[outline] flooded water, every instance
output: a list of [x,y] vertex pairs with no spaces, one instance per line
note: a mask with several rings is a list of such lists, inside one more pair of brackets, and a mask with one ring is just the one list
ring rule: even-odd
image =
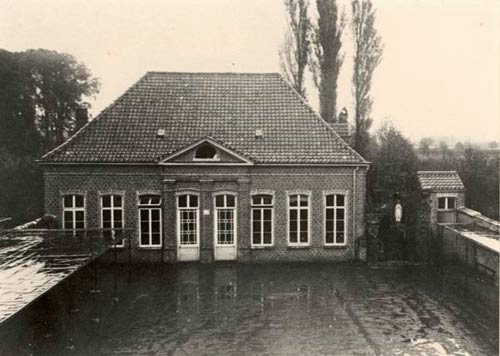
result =
[[462,271],[453,268],[439,274],[424,266],[411,269],[379,269],[347,264],[203,265],[119,266],[95,264],[73,276],[34,304],[15,320],[10,320],[0,327],[2,354],[13,355],[298,355],[498,355],[498,310],[470,295],[464,287]]
[[27,230],[15,231],[11,230],[0,233],[0,323],[9,318],[73,273],[93,260],[110,248],[112,241],[103,238],[96,232],[76,236],[58,231],[33,231]]

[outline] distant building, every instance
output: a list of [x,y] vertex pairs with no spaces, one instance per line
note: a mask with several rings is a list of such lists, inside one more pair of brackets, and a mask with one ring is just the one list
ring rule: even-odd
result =
[[63,229],[76,230],[90,228],[125,228],[136,232],[135,238],[129,240],[132,255],[136,260],[187,261],[209,262],[218,260],[261,261],[330,261],[352,260],[356,257],[355,242],[364,232],[363,220],[365,205],[366,174],[369,164],[340,137],[348,135],[347,122],[331,127],[308,106],[278,74],[194,73],[171,73],[149,72],[94,120],[84,126],[77,134],[42,158],[45,187],[45,212],[57,216]]

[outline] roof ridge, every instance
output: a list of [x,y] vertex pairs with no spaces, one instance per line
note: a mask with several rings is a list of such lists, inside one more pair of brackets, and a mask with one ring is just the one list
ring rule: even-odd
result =
[[319,121],[327,130],[333,137],[337,138],[344,147],[345,148],[353,153],[359,159],[361,159],[362,163],[370,163],[366,160],[356,151],[342,139],[338,133],[316,112],[312,108],[307,102],[293,87],[290,83],[283,78],[283,76],[279,75],[282,82],[285,83],[286,87],[299,98],[302,104],[312,113],[315,118],[319,120]]
[[441,171],[429,171],[421,170],[416,172],[418,173],[416,174],[421,173],[438,174],[457,173],[457,174],[459,173],[455,170]]
[[281,75],[277,72],[232,72],[228,71],[218,72],[201,72],[193,71],[195,72],[184,71],[186,72],[178,71],[148,71],[145,75],[152,74],[178,74],[199,75],[201,74],[206,75],[204,74],[211,75],[274,75],[279,76]]
[[121,101],[122,101],[127,94],[134,88],[138,86],[146,77],[148,73],[147,73],[142,76],[134,83],[121,95],[110,104],[96,116],[93,120],[89,121],[71,136],[65,141],[61,144],[48,152],[41,157],[40,160],[43,160],[59,151],[66,146],[71,142],[78,136],[84,133],[88,128],[91,124],[96,122],[103,117],[109,111],[114,107]]

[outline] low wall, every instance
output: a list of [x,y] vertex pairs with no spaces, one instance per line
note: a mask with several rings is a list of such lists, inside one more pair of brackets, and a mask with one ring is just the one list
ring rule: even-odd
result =
[[494,220],[482,215],[481,213],[471,209],[467,208],[461,208],[457,210],[457,223],[470,224],[474,224],[480,227],[491,230],[497,233],[500,233],[500,222]]
[[441,238],[442,244],[442,253],[445,260],[452,260],[461,262],[478,270],[493,278],[498,285],[499,261],[499,253],[478,243],[475,241],[468,238],[452,228],[445,225],[438,225],[438,234]]

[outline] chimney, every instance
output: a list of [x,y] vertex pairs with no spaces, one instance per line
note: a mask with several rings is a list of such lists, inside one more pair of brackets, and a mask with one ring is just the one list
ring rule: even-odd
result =
[[338,120],[335,122],[330,124],[330,125],[336,132],[346,143],[350,144],[351,135],[349,131],[348,114],[347,109],[344,107],[338,116]]
[[81,128],[86,124],[87,124],[89,120],[88,117],[88,109],[84,107],[80,107],[75,110],[75,132],[79,130]]

